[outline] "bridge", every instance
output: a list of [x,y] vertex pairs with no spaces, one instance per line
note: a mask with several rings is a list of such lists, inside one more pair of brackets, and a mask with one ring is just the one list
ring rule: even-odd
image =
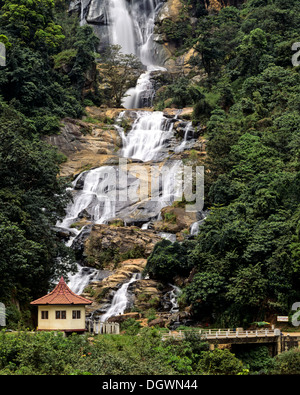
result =
[[211,350],[220,345],[255,344],[266,344],[272,347],[272,351],[273,355],[277,355],[294,347],[299,347],[300,343],[300,335],[293,336],[295,335],[284,334],[278,329],[243,330],[242,328],[237,328],[236,330],[226,329],[190,330],[168,331],[170,332],[162,334],[162,339],[165,340],[169,339],[182,340],[186,338],[190,334],[195,334],[200,336],[205,341],[209,343]]

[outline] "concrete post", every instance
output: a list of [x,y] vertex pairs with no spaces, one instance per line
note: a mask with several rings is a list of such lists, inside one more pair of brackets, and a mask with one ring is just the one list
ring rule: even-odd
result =
[[282,336],[278,336],[277,341],[277,355],[281,354],[282,352]]

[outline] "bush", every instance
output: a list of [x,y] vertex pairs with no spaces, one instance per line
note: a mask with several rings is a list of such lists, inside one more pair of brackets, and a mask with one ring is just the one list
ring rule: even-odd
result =
[[198,372],[201,374],[205,373],[215,375],[235,375],[243,373],[244,369],[243,368],[243,363],[238,359],[227,349],[222,350],[220,349],[215,349],[212,351],[204,351],[198,364]]
[[274,363],[274,367],[272,371],[270,372],[273,374],[287,374],[291,375],[296,374],[300,375],[300,349],[295,348],[281,354],[276,357]]
[[145,270],[146,273],[149,273],[150,277],[163,281],[169,281],[177,275],[187,275],[191,269],[191,267],[188,261],[188,257],[187,257],[190,246],[189,242],[183,243],[179,243],[177,242],[173,243],[167,240],[164,240],[156,244],[153,251],[149,257],[147,263]]
[[236,356],[239,359],[249,368],[250,372],[257,372],[267,374],[272,368],[274,359],[271,357],[267,346],[260,345],[256,346],[251,345],[251,348],[245,345],[245,350],[240,351],[242,352],[237,351]]
[[135,335],[140,332],[141,327],[140,323],[133,318],[128,318],[128,319],[121,323],[121,328],[122,332],[124,330],[127,335]]

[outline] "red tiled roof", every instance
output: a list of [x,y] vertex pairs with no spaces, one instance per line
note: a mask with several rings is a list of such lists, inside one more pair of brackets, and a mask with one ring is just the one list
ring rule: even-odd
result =
[[62,276],[60,281],[53,291],[46,295],[30,303],[30,304],[35,305],[86,305],[93,303],[89,300],[72,292],[65,282]]

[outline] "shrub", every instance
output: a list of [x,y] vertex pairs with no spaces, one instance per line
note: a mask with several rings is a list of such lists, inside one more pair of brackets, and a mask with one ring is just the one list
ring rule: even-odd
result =
[[295,348],[283,353],[278,355],[275,359],[274,363],[274,367],[272,371],[272,374],[287,374],[291,375],[296,374],[300,374],[300,349]]
[[204,351],[198,364],[198,373],[205,373],[215,375],[236,375],[243,372],[243,363],[238,359],[227,349],[222,350],[220,349],[215,349],[211,351]]

